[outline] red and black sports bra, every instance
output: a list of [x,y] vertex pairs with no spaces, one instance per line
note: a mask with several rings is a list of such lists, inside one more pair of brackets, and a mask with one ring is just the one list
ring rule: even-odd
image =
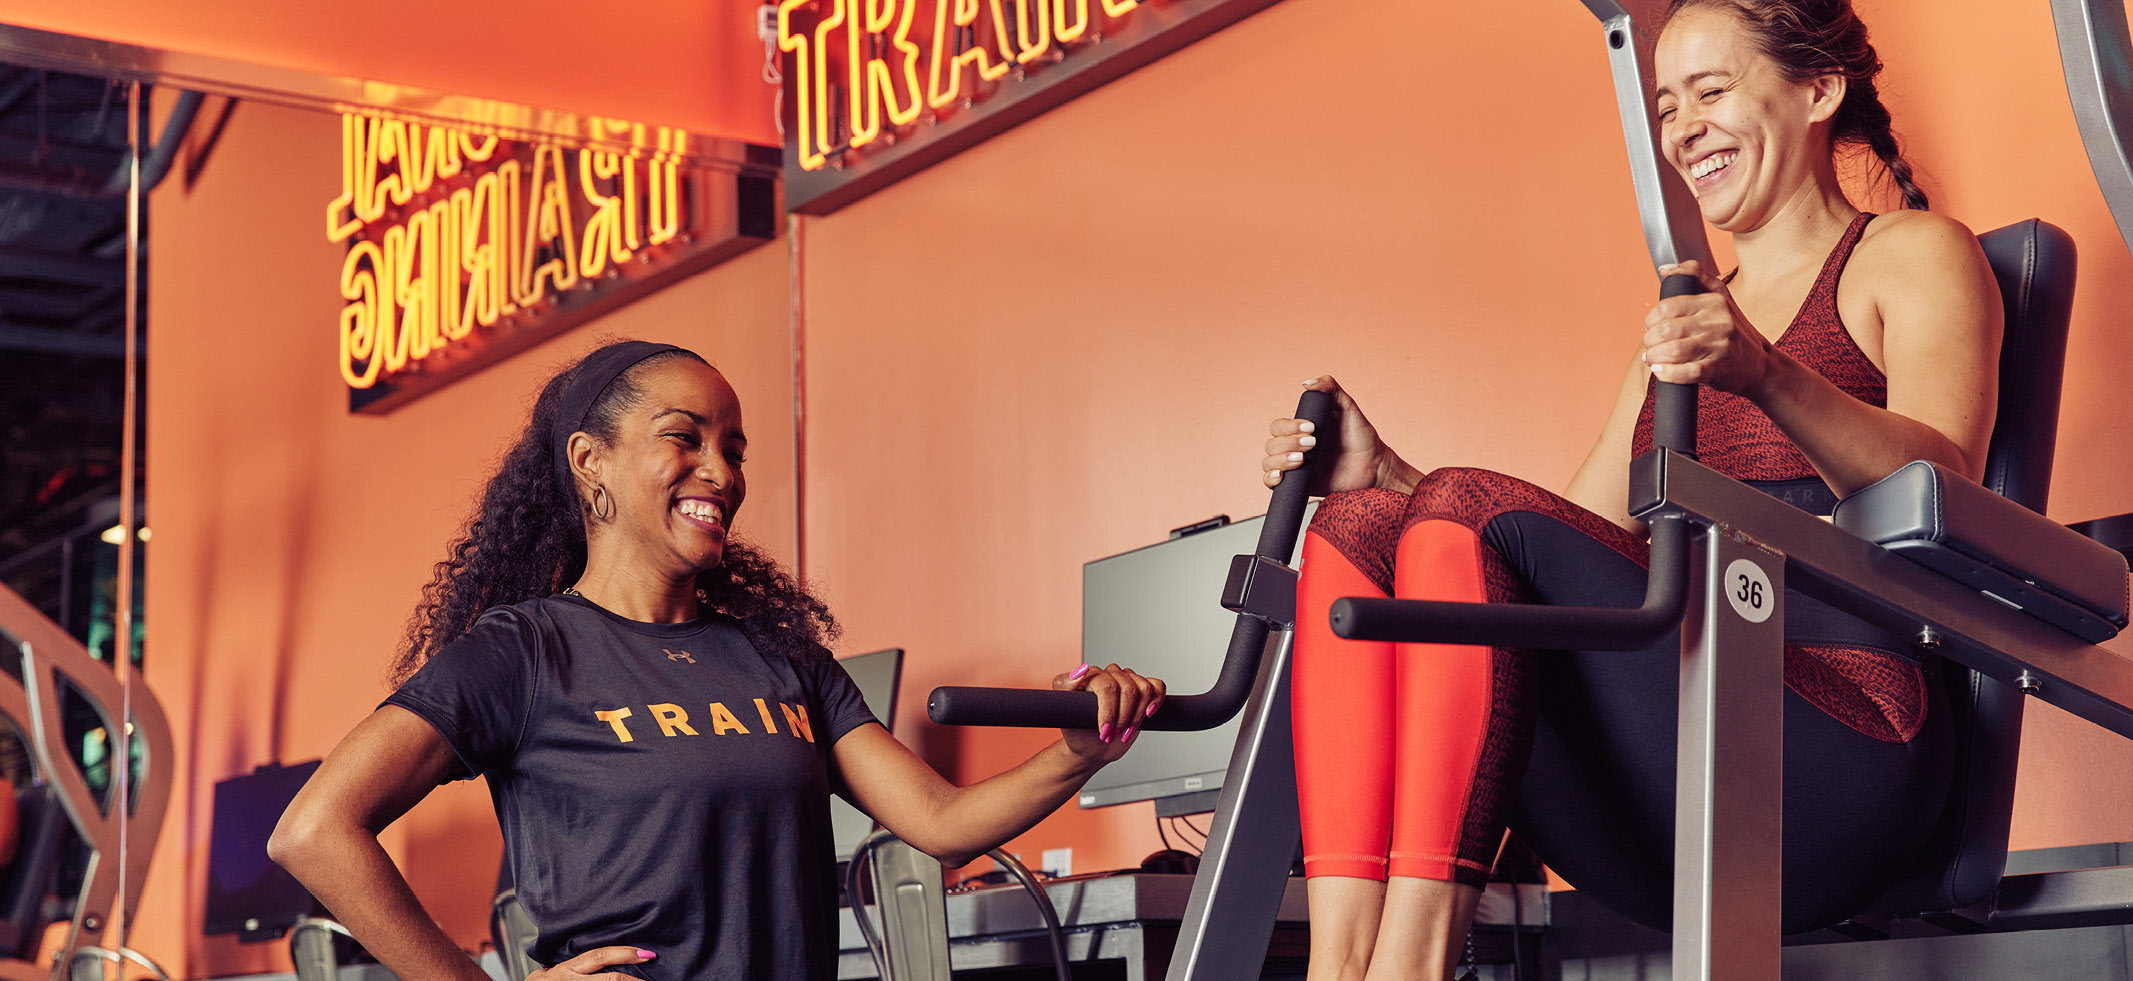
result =
[[[1794,505],[1819,514],[1828,514],[1837,500],[1799,449],[1752,401],[1706,387],[1699,388],[1698,457],[1706,465],[1733,478],[1750,482]],[[1887,402],[1887,376],[1868,359],[1846,329],[1837,308],[1837,288],[1843,270],[1874,213],[1861,213],[1852,221],[1831,252],[1798,313],[1773,346],[1820,374],[1857,400],[1885,409]],[[1651,448],[1654,404],[1649,385],[1633,438],[1632,455],[1640,455]]]

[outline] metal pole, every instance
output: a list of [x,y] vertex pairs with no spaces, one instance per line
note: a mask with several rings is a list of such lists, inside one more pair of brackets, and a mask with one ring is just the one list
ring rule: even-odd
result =
[[2133,248],[2133,161],[2128,158],[2126,139],[2133,134],[2133,38],[2129,38],[2127,12],[2122,0],[2051,0],[2050,5],[2071,105],[2094,176],[2126,243]]
[[73,623],[72,595],[74,575],[75,549],[75,536],[70,534],[61,541],[60,599],[58,607],[59,615],[57,619],[62,628],[70,632],[74,630]]
[[1600,20],[1622,124],[1631,177],[1647,247],[1654,266],[1694,259],[1710,270],[1713,263],[1700,211],[1686,184],[1662,166],[1663,156],[1651,117],[1654,94],[1650,83],[1649,58],[1655,40],[1655,25],[1662,23],[1666,0],[1583,0],[1583,5]]
[[1264,657],[1238,736],[1168,968],[1166,981],[1225,981],[1259,977],[1300,839],[1300,829],[1289,690],[1293,630],[1278,630],[1268,642],[1275,645],[1272,656]]
[[1779,978],[1782,842],[1784,557],[1735,534],[1713,530],[1704,531],[1691,548],[1691,583],[1702,583],[1691,598],[1681,637],[1672,976],[1678,981],[1775,981]]
[[791,214],[787,223],[789,295],[788,299],[792,397],[792,436],[795,514],[794,550],[792,562],[795,578],[804,584],[807,580],[807,531],[808,513],[806,385],[806,305],[804,223],[802,215]]
[[125,308],[126,341],[122,441],[120,523],[124,531],[119,550],[116,592],[115,635],[111,665],[119,680],[119,707],[106,740],[111,775],[110,806],[116,816],[118,884],[105,947],[123,949],[127,935],[130,886],[129,875],[130,760],[132,720],[131,693],[134,620],[135,559],[138,542],[137,474],[139,465],[140,269],[143,198],[140,177],[146,109],[142,83],[129,80],[129,184],[127,194]]

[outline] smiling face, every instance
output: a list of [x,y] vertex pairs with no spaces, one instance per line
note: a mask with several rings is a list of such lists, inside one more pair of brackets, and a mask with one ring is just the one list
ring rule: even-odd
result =
[[1761,50],[1731,7],[1716,4],[1684,8],[1671,18],[1659,39],[1654,58],[1658,88],[1655,102],[1663,151],[1697,198],[1704,218],[1718,228],[1735,233],[1760,227],[1786,202],[1826,174],[1834,182],[1826,123],[1843,97],[1843,81],[1832,76],[1795,83],[1785,78],[1776,62]]
[[746,494],[742,465],[747,443],[737,396],[719,372],[695,358],[675,357],[640,366],[627,376],[640,395],[619,417],[612,442],[602,445],[596,440],[584,446],[582,460],[614,502],[611,520],[588,522],[596,535],[611,536],[625,558],[676,584],[720,563],[730,525]]

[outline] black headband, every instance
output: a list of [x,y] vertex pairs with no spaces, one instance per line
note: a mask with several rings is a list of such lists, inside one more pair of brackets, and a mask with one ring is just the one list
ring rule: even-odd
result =
[[560,399],[553,432],[554,455],[558,478],[567,498],[575,498],[576,486],[567,455],[568,442],[571,436],[582,429],[587,415],[593,405],[615,379],[635,365],[655,355],[672,351],[685,351],[675,345],[641,341],[625,341],[604,347],[587,356],[576,368]]

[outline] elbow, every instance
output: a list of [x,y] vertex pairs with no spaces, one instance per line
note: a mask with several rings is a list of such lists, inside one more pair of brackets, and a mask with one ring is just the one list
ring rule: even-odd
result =
[[293,807],[282,816],[268,839],[266,851],[271,860],[300,880],[304,878],[303,870],[319,852],[322,838],[319,822]]
[[966,842],[962,847],[929,834],[923,834],[913,837],[897,836],[900,842],[938,861],[947,868],[958,868],[971,862],[984,855],[988,849],[970,847]]
[[302,833],[293,827],[286,814],[275,828],[267,842],[267,856],[274,862],[285,869],[291,868],[292,863],[300,862],[300,857],[303,851]]
[[1963,474],[1973,481],[1981,483],[1985,482],[1990,456],[1989,446],[1973,448],[1958,447],[1957,453],[1964,467]]
[[1913,458],[1930,460],[1957,472],[1970,480],[1981,483],[1985,480],[1991,453],[1991,437],[1994,429],[1992,416],[1986,415],[1984,429],[1959,436],[1953,431],[1928,426],[1930,434],[1939,437],[1937,445],[1930,441],[1918,447]]

